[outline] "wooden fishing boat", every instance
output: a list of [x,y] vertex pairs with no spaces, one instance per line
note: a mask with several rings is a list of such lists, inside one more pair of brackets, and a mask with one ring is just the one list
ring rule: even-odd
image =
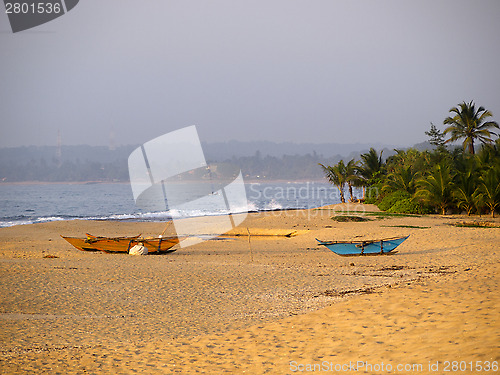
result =
[[94,236],[87,233],[87,238],[81,238],[60,236],[78,249],[84,251],[101,251],[111,253],[117,252],[128,253],[131,248],[136,245],[141,244],[147,248],[149,253],[166,253],[176,251],[171,249],[175,245],[180,242],[178,236],[166,237],[160,237],[144,238],[139,235],[128,237],[108,237]]
[[377,240],[340,241],[323,241],[316,239],[320,245],[323,245],[333,252],[339,255],[344,256],[374,255],[392,254],[397,253],[393,251],[410,236],[405,237],[396,237]]

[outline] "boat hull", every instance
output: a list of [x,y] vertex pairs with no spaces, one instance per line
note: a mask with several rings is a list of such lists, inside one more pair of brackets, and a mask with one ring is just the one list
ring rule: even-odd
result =
[[146,238],[141,238],[140,236],[128,237],[99,237],[88,235],[87,238],[81,238],[60,236],[76,248],[83,251],[101,251],[111,253],[128,253],[131,247],[140,243],[148,249],[148,253],[161,253],[174,252],[171,248],[179,242],[178,237]]
[[394,250],[410,236],[407,237],[391,238],[373,241],[323,241],[316,239],[320,245],[322,245],[338,255],[343,256],[377,255],[394,254]]

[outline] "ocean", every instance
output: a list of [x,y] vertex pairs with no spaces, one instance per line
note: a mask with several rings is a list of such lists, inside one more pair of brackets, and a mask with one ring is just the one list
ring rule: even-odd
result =
[[[103,183],[69,184],[0,184],[0,227],[46,222],[50,221],[79,219],[90,220],[124,220],[147,221],[165,221],[172,217],[177,218],[195,216],[218,215],[228,213],[208,209],[185,212],[174,210],[155,212],[145,212],[136,207],[130,185],[126,183]],[[249,212],[268,211],[286,209],[300,209],[313,208],[340,202],[338,190],[328,183],[316,182],[268,182],[264,183],[245,183]]]

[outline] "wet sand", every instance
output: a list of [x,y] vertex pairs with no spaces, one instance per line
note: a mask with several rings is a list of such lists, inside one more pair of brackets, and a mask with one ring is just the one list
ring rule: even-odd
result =
[[[445,371],[446,361],[458,361],[467,370],[457,373],[479,373],[476,361],[500,361],[500,311],[499,260],[500,228],[476,228],[456,227],[448,224],[470,219],[456,216],[395,217],[356,223],[338,223],[329,218],[346,206],[339,205],[325,209],[249,214],[242,228],[300,230],[296,237],[269,236],[208,241],[164,255],[133,256],[78,251],[58,235],[82,236],[85,232],[109,236],[141,234],[156,235],[163,231],[164,223],[148,223],[96,221],[64,221],[0,229],[0,370],[2,374],[153,373],[301,373],[310,371],[337,373],[433,373]],[[315,238],[344,240],[401,236],[410,234],[410,238],[399,247],[395,255],[368,257],[340,257],[317,245]],[[375,206],[352,205],[350,209],[377,211]],[[396,366],[416,366],[410,372]]]

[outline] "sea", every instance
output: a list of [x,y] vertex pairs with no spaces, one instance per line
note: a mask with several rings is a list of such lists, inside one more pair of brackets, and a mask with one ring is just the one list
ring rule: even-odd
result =
[[[136,206],[130,184],[125,183],[39,184],[28,184],[0,184],[0,227],[5,227],[63,220],[121,220],[144,221],[162,221],[177,218],[228,214],[229,212],[205,207],[189,211],[172,209],[164,211],[143,211]],[[340,196],[337,188],[328,183],[320,182],[254,182],[245,184],[248,206],[236,208],[231,213],[269,211],[288,209],[303,209],[314,208],[340,202]]]

